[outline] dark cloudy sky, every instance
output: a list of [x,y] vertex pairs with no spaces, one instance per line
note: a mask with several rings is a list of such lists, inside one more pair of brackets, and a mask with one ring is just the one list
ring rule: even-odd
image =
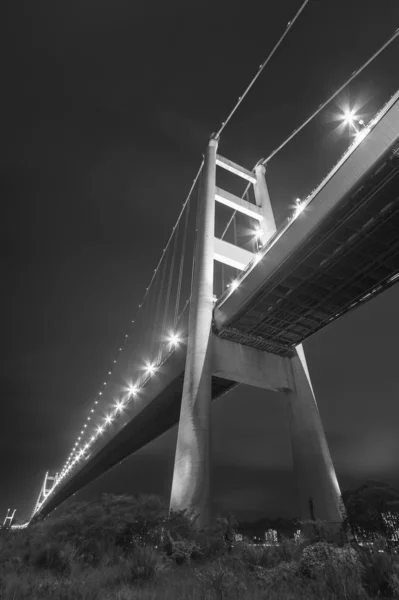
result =
[[[9,1],[2,32],[1,195],[2,334],[0,448],[0,518],[8,506],[17,507],[22,518],[31,510],[45,470],[60,468],[79,430],[87,403],[99,385],[148,282],[197,169],[209,135],[217,128],[301,3],[297,0],[250,2],[192,0],[138,3],[131,0]],[[379,478],[399,486],[399,378],[397,341],[399,337],[399,286],[335,323],[305,343],[311,375],[341,487],[353,486],[369,478]],[[266,155],[399,27],[398,0],[312,0],[222,136],[219,152],[249,168]],[[214,405],[214,498],[217,509],[232,509],[248,517],[295,515],[291,459],[284,397],[240,387]],[[293,199],[310,191],[349,143],[348,132],[337,131],[334,116],[339,106],[335,102],[269,165],[268,177],[273,205],[280,220]],[[88,487],[81,497],[104,491],[169,493],[176,434],[173,430]],[[399,87],[397,41],[339,98],[356,104],[367,121]]]

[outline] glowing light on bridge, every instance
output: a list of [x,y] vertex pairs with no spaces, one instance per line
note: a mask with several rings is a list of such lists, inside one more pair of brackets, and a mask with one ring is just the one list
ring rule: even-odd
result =
[[128,389],[128,392],[133,396],[137,395],[137,394],[139,390],[138,386],[134,385],[135,384],[130,384],[127,389]]
[[147,375],[152,376],[156,371],[156,365],[152,363],[146,363],[144,370]]
[[125,408],[124,402],[122,401],[118,401],[115,406],[116,406],[116,410],[120,412]]
[[171,333],[168,338],[168,339],[170,346],[177,347],[181,342],[182,341],[178,334],[174,333]]
[[111,415],[107,415],[105,418],[105,423],[108,425],[112,423],[113,419]]
[[257,227],[253,232],[253,236],[254,236],[256,240],[260,241],[264,235],[264,231],[259,227]]
[[[349,109],[349,107],[343,107],[343,113],[339,116],[344,125],[347,125],[355,131],[355,140],[362,140],[368,134],[369,130],[365,125],[364,120],[358,116],[355,109]],[[360,125],[360,130],[359,128],[357,125]]]
[[232,291],[234,291],[239,287],[240,283],[238,280],[233,280],[230,285],[231,286],[229,286]]
[[350,126],[352,126],[356,128],[355,123],[356,120],[358,120],[355,111],[348,108],[345,108],[343,114],[341,118],[344,123]]
[[301,214],[305,208],[305,206],[306,206],[304,202],[302,202],[300,198],[296,198],[295,203],[295,211],[294,218],[295,218]]

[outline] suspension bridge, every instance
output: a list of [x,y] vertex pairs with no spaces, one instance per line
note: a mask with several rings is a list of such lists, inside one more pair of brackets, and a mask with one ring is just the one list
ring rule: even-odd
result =
[[[238,165],[219,153],[220,135],[226,123],[209,141],[203,160],[133,320],[89,408],[67,458],[59,472],[46,475],[31,517],[44,517],[79,490],[136,451],[178,424],[178,433],[170,505],[172,509],[191,509],[198,513],[201,526],[210,521],[210,464],[211,402],[243,383],[283,394],[288,404],[294,471],[298,492],[298,513],[301,519],[318,518],[337,523],[341,522],[340,491],[311,382],[302,343],[314,333],[382,293],[399,279],[399,91],[359,130],[343,156],[308,197],[297,200],[290,215],[277,229],[267,182],[268,159],[259,161],[253,169]],[[12,526],[14,514],[9,510],[3,526]]]
[[[136,316],[91,406],[70,453],[59,474],[46,477],[32,515],[46,515],[88,483],[178,423],[179,427],[171,500],[172,508],[193,508],[200,512],[203,524],[209,519],[210,423],[210,402],[242,383],[286,394],[290,409],[290,424],[301,519],[313,515],[331,521],[340,521],[339,488],[313,391],[301,342],[336,319],[375,297],[399,280],[399,96],[398,92],[356,137],[346,152],[318,187],[299,203],[283,225],[276,230],[263,163],[249,170],[217,154],[218,139],[211,139],[201,166]],[[220,171],[227,171],[251,186],[243,198],[217,186]],[[234,215],[227,233],[219,238],[215,234],[215,215],[218,205],[224,205]],[[240,225],[244,235],[236,235]]]

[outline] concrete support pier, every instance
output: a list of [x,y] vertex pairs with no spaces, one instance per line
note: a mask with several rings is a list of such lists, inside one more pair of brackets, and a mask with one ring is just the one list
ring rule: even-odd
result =
[[189,320],[188,341],[181,409],[178,432],[170,505],[171,510],[189,509],[198,514],[198,527],[208,526],[210,519],[210,422],[212,363],[212,350],[211,335],[213,300],[214,250],[214,242],[216,163],[217,140],[211,139],[207,148],[201,182],[201,191],[198,209],[197,228],[197,240]]
[[291,359],[291,363],[293,375],[294,389],[286,392],[289,403],[289,420],[292,445],[293,458],[299,505],[299,516],[300,520],[319,519],[339,524],[342,520],[340,508],[340,490],[311,383],[303,348],[301,344],[296,347],[296,355]]

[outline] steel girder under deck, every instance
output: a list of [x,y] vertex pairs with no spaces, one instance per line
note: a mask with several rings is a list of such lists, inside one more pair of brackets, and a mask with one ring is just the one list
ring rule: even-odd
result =
[[397,147],[336,208],[287,260],[280,266],[246,307],[238,313],[228,326],[217,332],[220,337],[286,356],[292,355],[295,346],[330,322],[368,300],[399,280],[394,277],[399,271],[399,158]]

